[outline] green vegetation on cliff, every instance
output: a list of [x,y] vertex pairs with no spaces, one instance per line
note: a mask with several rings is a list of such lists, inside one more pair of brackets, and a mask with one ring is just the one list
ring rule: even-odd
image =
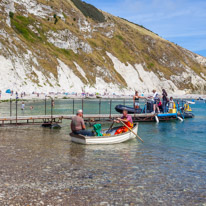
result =
[[[24,53],[30,50],[36,57],[41,71],[46,77],[51,73],[58,79],[58,73],[57,68],[59,64],[58,59],[63,62],[86,84],[95,85],[97,77],[101,77],[106,83],[113,83],[123,87],[127,86],[125,80],[114,67],[112,60],[108,57],[107,52],[111,53],[115,57],[122,63],[126,65],[130,64],[132,65],[141,64],[145,71],[152,72],[158,76],[163,75],[165,79],[169,80],[171,76],[180,75],[185,71],[184,67],[190,67],[197,75],[206,74],[206,68],[193,59],[188,52],[182,48],[160,37],[142,26],[100,11],[95,7],[80,0],[50,0],[37,0],[38,3],[44,5],[51,13],[42,17],[31,13],[25,13],[21,11],[25,9],[19,4],[14,13],[10,12],[9,15],[11,23],[11,28],[6,28],[10,33],[19,38],[13,38],[13,44]],[[191,87],[190,83],[184,82],[176,86],[181,89]],[[76,67],[75,62],[84,70],[85,75],[81,74]],[[92,52],[85,52],[84,47],[91,47]],[[9,42],[2,42],[6,47],[10,47]],[[101,67],[101,71],[96,69]],[[34,77],[32,81],[36,81]],[[35,77],[35,74],[30,75]],[[51,36],[52,41],[49,40]]]

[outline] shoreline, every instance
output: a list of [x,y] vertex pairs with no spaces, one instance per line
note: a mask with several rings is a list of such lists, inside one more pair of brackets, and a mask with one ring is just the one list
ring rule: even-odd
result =
[[[73,95],[65,94],[54,94],[46,95],[42,93],[40,93],[39,96],[36,94],[27,94],[22,96],[18,96],[18,99],[21,100],[27,101],[32,100],[38,100],[51,99],[51,98],[55,100],[56,99],[60,100],[60,99],[64,100],[65,99],[83,99],[87,100],[104,99],[132,99],[133,97],[133,95],[100,95],[102,94],[92,96],[80,94]],[[176,99],[192,99],[196,100],[199,98],[206,100],[206,95],[198,94],[190,94],[180,95],[170,94],[172,95],[168,95],[168,97],[172,97],[171,96]],[[13,95],[9,94],[2,94],[0,98],[0,102],[4,101],[8,101],[10,100],[14,101],[16,99],[16,95],[14,93]],[[147,98],[153,95],[151,94],[144,94],[143,98],[144,97]]]

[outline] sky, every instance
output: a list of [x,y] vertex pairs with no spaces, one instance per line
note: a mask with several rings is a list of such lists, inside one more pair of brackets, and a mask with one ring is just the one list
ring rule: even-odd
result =
[[101,0],[84,0],[84,1],[93,5],[100,9],[109,13],[129,20],[133,22],[144,26],[160,36],[185,48],[206,57],[206,0]]

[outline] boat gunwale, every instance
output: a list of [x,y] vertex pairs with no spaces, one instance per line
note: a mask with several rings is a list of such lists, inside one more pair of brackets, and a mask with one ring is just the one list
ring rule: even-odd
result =
[[[131,133],[130,129],[129,131],[128,131],[124,133],[119,134],[110,136],[86,136],[79,134],[70,133],[70,136],[73,137],[85,140],[90,139],[94,139],[98,138],[98,139],[102,138],[103,139],[115,137],[122,136],[120,135],[125,134],[123,135]],[[139,124],[137,123],[133,124],[136,125],[132,128],[132,132],[137,126],[138,127]],[[109,130],[107,129],[103,129],[105,130],[101,130],[104,131]],[[113,127],[116,128],[120,128],[118,127]]]

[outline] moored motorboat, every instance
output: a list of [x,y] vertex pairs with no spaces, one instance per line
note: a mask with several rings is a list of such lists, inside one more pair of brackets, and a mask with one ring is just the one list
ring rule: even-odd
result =
[[182,116],[184,118],[194,118],[194,114],[192,112],[192,108],[191,110],[190,104],[195,104],[195,102],[187,101],[185,101],[185,105],[184,103],[183,107],[180,108],[181,112],[179,115],[180,116]]
[[194,114],[190,112],[185,112],[183,113],[184,117],[185,118],[194,118]]
[[189,112],[183,112],[182,114],[178,113],[178,117],[179,116],[183,118],[194,118],[195,115],[193,113]]
[[[72,142],[78,143],[81,144],[115,144],[122,143],[135,138],[138,131],[138,124],[135,124],[133,128],[132,127],[132,132],[130,131],[120,134],[116,135],[113,135],[115,132],[119,127],[116,127],[111,130],[102,130],[103,136],[89,136],[79,135],[72,133],[70,133],[71,138]],[[111,135],[108,135],[108,133],[111,133]],[[105,136],[103,135],[106,134]]]

